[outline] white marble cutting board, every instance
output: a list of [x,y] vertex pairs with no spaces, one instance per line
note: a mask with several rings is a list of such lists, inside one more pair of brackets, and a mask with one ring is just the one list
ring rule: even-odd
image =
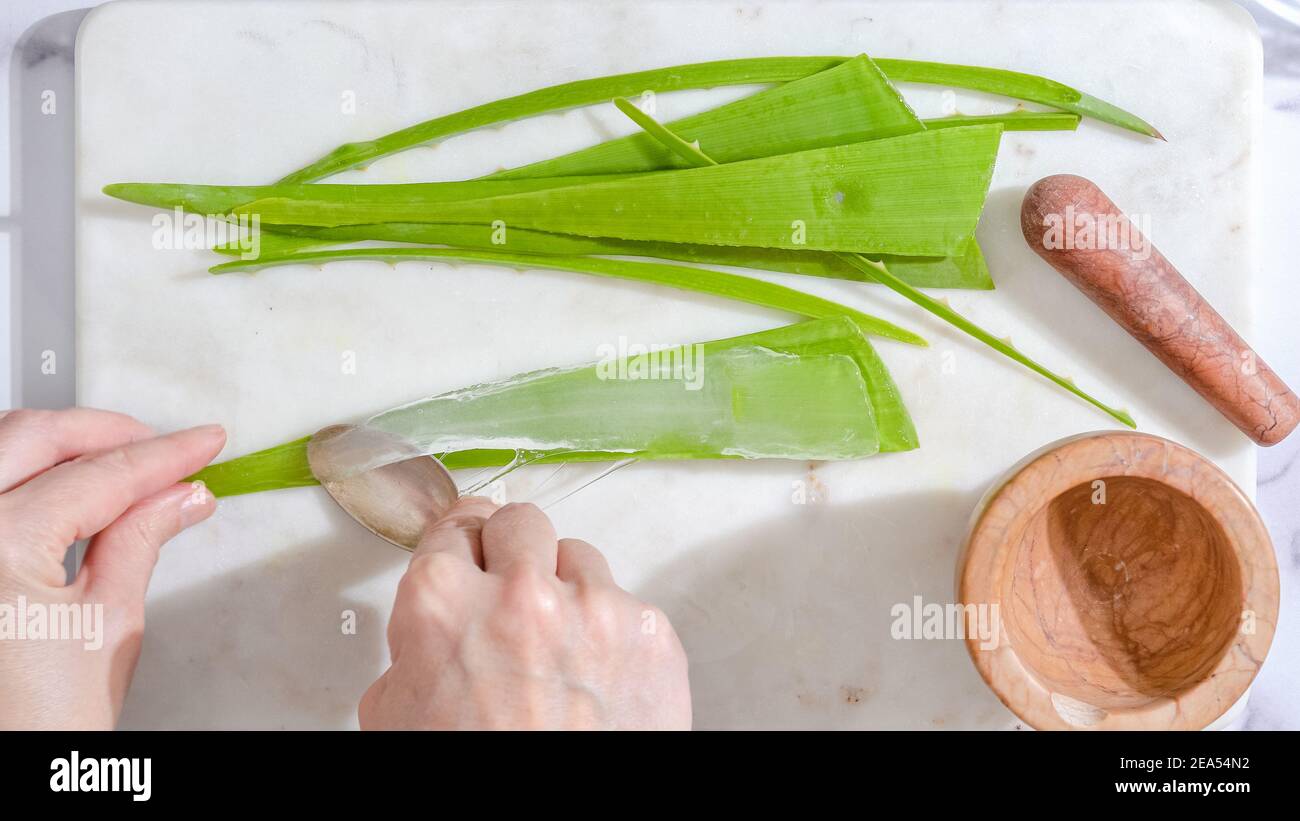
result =
[[[693,61],[778,54],[868,54],[1007,67],[1054,77],[1136,112],[1164,131],[1167,145],[1088,121],[1075,133],[1007,134],[980,233],[999,290],[948,293],[955,308],[1134,413],[1141,427],[1207,453],[1253,494],[1254,454],[1247,441],[1023,245],[1017,213],[1025,186],[1050,173],[1074,172],[1096,179],[1123,208],[1152,215],[1153,240],[1247,337],[1252,267],[1253,142],[1259,106],[1260,46],[1248,15],[1226,2],[726,2],[116,2],[90,13],[78,40],[78,401],[132,413],[163,430],[217,420],[230,430],[229,458],[417,397],[543,366],[589,362],[603,342],[694,342],[785,324],[789,316],[697,296],[561,273],[516,273],[485,267],[359,263],[212,278],[206,252],[153,249],[149,210],[104,198],[103,184],[131,180],[264,184],[336,146],[491,99],[578,78]],[[919,451],[842,464],[763,463],[633,465],[550,510],[560,532],[602,546],[622,584],[665,608],[688,646],[698,727],[995,728],[1018,724],[977,679],[960,641],[892,641],[890,608],[897,603],[951,601],[954,559],[969,511],[990,481],[1026,453],[1062,436],[1110,426],[1109,419],[874,287],[771,274],[776,279],[901,321],[931,338],[929,350],[879,344],[912,410],[923,444]],[[386,664],[385,621],[407,556],[360,531],[314,487],[225,500],[212,520],[167,546],[150,591],[146,645],[123,721],[126,727],[353,727],[358,697]],[[336,180],[399,181],[471,177],[632,131],[616,111],[585,110],[490,130],[378,162]],[[738,96],[737,89],[660,96],[657,115],[667,120]],[[903,87],[922,117],[942,113],[940,90]],[[965,112],[998,111],[1006,102],[959,94]],[[357,613],[357,635],[342,634],[344,610]],[[355,354],[356,374],[341,372],[347,354]]]

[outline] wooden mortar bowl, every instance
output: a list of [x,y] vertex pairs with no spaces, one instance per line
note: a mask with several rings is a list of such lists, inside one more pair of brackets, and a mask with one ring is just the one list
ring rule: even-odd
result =
[[1041,729],[1204,729],[1244,695],[1270,647],[1278,612],[1280,583],[1271,541],[1256,509],[1229,477],[1207,459],[1174,442],[1145,434],[1107,431],[1068,438],[1029,455],[989,491],[976,509],[958,567],[957,599],[968,605],[997,605],[997,640],[983,642],[968,629],[966,643],[978,672],[1006,706],[1031,726]]

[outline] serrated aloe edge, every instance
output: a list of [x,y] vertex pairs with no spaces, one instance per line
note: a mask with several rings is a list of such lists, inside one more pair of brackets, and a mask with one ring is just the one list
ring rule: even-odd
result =
[[242,260],[219,264],[209,270],[215,274],[256,271],[272,267],[297,264],[317,265],[346,260],[372,260],[392,263],[419,260],[485,264],[516,268],[521,270],[540,269],[575,272],[604,277],[632,280],[713,295],[797,314],[808,318],[847,317],[861,332],[915,345],[927,345],[922,337],[885,320],[828,300],[771,282],[715,270],[653,263],[589,257],[542,256],[495,251],[399,247],[372,247],[321,251],[301,251],[274,257],[263,256],[256,260]]
[[[835,67],[668,124],[664,133],[682,134],[682,142],[669,147],[689,151],[689,162],[646,134],[638,133],[490,176],[487,181],[553,179],[541,185],[574,184],[612,175],[698,166],[698,146],[704,142],[715,159],[731,162],[826,146],[919,132],[927,129],[869,57],[862,54]],[[577,237],[514,227],[507,238],[508,250],[529,253],[636,256],[874,282],[831,254],[814,251],[620,240],[607,237]],[[272,256],[296,250],[362,240],[372,240],[502,250],[492,232],[464,225],[390,222],[334,227],[286,226],[262,230],[262,253]],[[929,287],[988,289],[994,287],[977,243],[971,237],[955,254],[944,256],[883,255],[895,273],[911,284]],[[230,189],[137,185],[117,187],[109,193],[140,203],[183,206],[195,210],[231,207]],[[1016,112],[1004,116],[942,118],[939,127],[997,123],[1017,129],[1066,128],[1078,123],[1077,115]],[[244,256],[240,243],[231,243],[218,252]],[[469,199],[472,188],[458,184],[450,193]],[[259,196],[271,196],[272,188],[258,189]],[[302,190],[281,188],[291,198]],[[624,102],[624,114],[639,111]]]
[[[838,57],[763,57],[697,63],[575,81],[517,95],[416,124],[372,140],[341,145],[317,161],[283,177],[281,183],[312,182],[399,152],[477,129],[577,107],[607,102],[616,97],[633,97],[646,91],[663,92],[737,85],[788,83],[831,69],[852,58]],[[1042,77],[994,68],[952,65],[923,61],[878,58],[875,62],[891,81],[937,84],[983,91],[1041,104],[1106,122],[1144,135],[1163,139],[1155,128],[1137,116],[1063,84]]]
[[489,225],[498,222],[533,230],[644,241],[927,256],[948,256],[973,234],[984,205],[1002,131],[998,124],[936,130],[712,166],[623,176],[606,182],[588,182],[471,199],[450,198],[444,193],[449,183],[393,185],[299,185],[235,207],[234,214],[260,217],[261,223],[329,227],[387,222],[446,223]]
[[1135,428],[1137,424],[1127,411],[1109,406],[1078,388],[1073,381],[1048,369],[1019,351],[1006,340],[999,339],[963,316],[944,303],[933,299],[892,275],[884,264],[871,260],[864,256],[845,254],[845,259],[899,294],[998,352],[1023,365],[1099,409],[1128,427]]
[[[716,246],[680,243],[654,243],[598,237],[580,237],[518,228],[508,231],[504,244],[495,240],[493,229],[481,226],[426,223],[384,223],[368,225],[321,228],[280,225],[279,230],[261,229],[258,259],[272,260],[294,253],[368,240],[402,243],[415,246],[434,246],[493,251],[506,250],[534,255],[634,257],[732,267],[863,282],[877,282],[833,253],[764,248]],[[994,286],[980,247],[973,237],[961,243],[953,255],[938,257],[879,255],[897,277],[916,287],[991,290]],[[241,237],[213,249],[223,256],[243,258],[248,252]]]

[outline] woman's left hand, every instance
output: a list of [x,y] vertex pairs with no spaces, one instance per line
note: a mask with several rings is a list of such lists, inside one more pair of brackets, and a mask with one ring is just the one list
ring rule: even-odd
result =
[[[211,461],[225,445],[225,431],[214,424],[158,437],[144,424],[124,415],[88,409],[58,411],[17,410],[0,413],[0,694],[0,729],[111,729],[116,723],[139,656],[144,623],[144,595],[162,544],[184,529],[210,516],[216,506],[212,494],[200,485],[178,483]],[[67,583],[64,561],[69,546],[81,539],[91,539],[82,566],[74,581]]]

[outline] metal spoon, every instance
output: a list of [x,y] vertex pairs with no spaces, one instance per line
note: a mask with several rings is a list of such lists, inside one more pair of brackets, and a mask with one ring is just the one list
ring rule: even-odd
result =
[[[307,445],[307,459],[314,476],[345,512],[371,532],[398,547],[413,551],[427,527],[440,519],[460,496],[475,493],[516,469],[535,462],[541,454],[518,453],[514,460],[462,491],[440,460],[420,452],[401,439],[366,426],[332,425],[315,433]],[[571,489],[560,489],[545,500],[536,495],[567,465],[562,463],[532,493],[534,502],[546,510],[637,460],[628,457],[603,469],[598,475]],[[365,467],[378,453],[389,459],[404,452],[412,455],[374,468]]]
[[[351,425],[333,425],[318,431],[307,444],[307,459],[313,473],[332,498],[354,519],[380,538],[406,550],[413,550],[427,527],[438,520],[460,496],[457,485],[445,467],[434,456],[420,455],[359,473],[354,471],[356,446],[365,446],[367,436],[382,437],[381,441],[372,442],[375,449],[393,446],[393,440],[377,432],[369,432]],[[347,447],[342,447],[338,437],[351,432],[345,440]]]

